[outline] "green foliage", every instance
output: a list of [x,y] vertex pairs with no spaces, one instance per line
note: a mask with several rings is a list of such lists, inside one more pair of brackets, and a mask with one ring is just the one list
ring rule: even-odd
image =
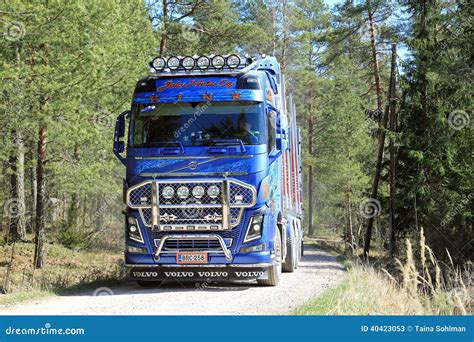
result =
[[82,249],[89,246],[89,235],[87,232],[80,230],[69,228],[65,228],[60,231],[58,238],[58,242],[65,247],[74,250],[78,249]]
[[[286,76],[286,89],[294,95],[303,136],[303,164],[305,197],[311,187],[315,192],[314,210],[318,229],[329,228],[341,234],[350,216],[355,229],[366,225],[357,207],[367,196],[374,173],[377,122],[369,115],[377,106],[371,45],[367,26],[370,12],[376,25],[375,41],[383,100],[386,100],[389,58],[387,47],[397,41],[405,52],[401,55],[397,94],[399,118],[398,132],[387,132],[387,137],[393,137],[397,145],[396,219],[398,236],[415,236],[420,227],[425,227],[429,244],[440,254],[448,247],[457,259],[472,259],[472,217],[473,198],[472,133],[469,123],[472,112],[472,8],[467,2],[389,1],[347,1],[329,9],[322,0],[235,1],[227,0],[168,2],[168,15],[163,14],[163,2],[123,1],[15,1],[2,2],[1,23],[17,25],[12,37],[0,39],[0,162],[4,170],[0,175],[0,204],[9,198],[10,157],[18,152],[12,142],[12,132],[21,132],[26,146],[26,171],[29,176],[36,164],[37,133],[40,126],[47,126],[47,197],[58,200],[58,215],[97,217],[107,216],[102,209],[104,203],[109,207],[105,213],[119,212],[121,203],[115,200],[121,191],[122,167],[110,152],[115,116],[129,107],[131,92],[137,79],[147,72],[147,66],[163,39],[168,38],[164,55],[180,55],[206,53],[273,53],[283,65]],[[386,240],[385,231],[388,224],[387,205],[387,169],[385,156],[379,194],[383,210],[376,223],[382,242]],[[65,244],[75,245],[82,238],[66,231],[62,239]],[[27,204],[32,205],[32,177],[26,176]],[[308,173],[310,165],[314,173],[314,184],[309,184]],[[84,230],[77,221],[71,229]],[[348,213],[346,201],[349,197],[352,207]]]
[[[454,259],[458,261],[473,259],[474,247],[469,237],[473,236],[472,212],[474,196],[472,192],[473,169],[472,164],[472,152],[473,144],[470,120],[473,106],[472,91],[472,55],[473,45],[471,32],[472,24],[472,8],[467,2],[437,4],[404,2],[413,18],[412,30],[408,32],[411,60],[404,65],[405,73],[402,80],[403,89],[407,100],[403,102],[400,111],[402,135],[399,160],[399,178],[400,206],[398,211],[399,223],[398,231],[402,235],[414,235],[422,226],[426,232],[428,244],[434,249],[436,255],[445,255],[445,249],[450,250]],[[417,218],[412,214],[415,210],[419,213]]]
[[[2,10],[2,23],[18,23],[23,31],[18,39],[0,39],[0,77],[2,81],[0,92],[0,112],[2,116],[1,136],[4,143],[0,148],[0,161],[5,161],[13,151],[10,135],[13,130],[22,131],[27,149],[27,171],[35,167],[37,134],[40,125],[47,125],[47,160],[46,164],[48,197],[58,198],[67,206],[71,196],[81,193],[81,202],[114,196],[120,192],[122,168],[116,160],[111,151],[115,118],[120,112],[128,108],[132,89],[138,78],[147,72],[147,64],[153,56],[157,42],[144,3],[139,0],[127,1],[34,2],[10,1]],[[118,201],[111,212],[120,210]]]

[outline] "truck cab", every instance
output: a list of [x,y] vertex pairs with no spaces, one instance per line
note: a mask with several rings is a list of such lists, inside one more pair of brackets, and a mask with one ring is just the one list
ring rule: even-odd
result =
[[290,98],[287,104],[283,77],[275,57],[257,57],[230,55],[207,56],[172,56],[168,58],[157,57],[150,63],[151,73],[136,84],[130,109],[117,117],[113,151],[126,168],[124,183],[125,221],[125,263],[131,277],[141,283],[169,280],[175,281],[194,280],[208,281],[231,280],[256,280],[263,285],[277,285],[283,271],[292,271],[297,267],[302,250],[303,231],[302,227],[300,145],[299,131],[296,125],[294,105]]

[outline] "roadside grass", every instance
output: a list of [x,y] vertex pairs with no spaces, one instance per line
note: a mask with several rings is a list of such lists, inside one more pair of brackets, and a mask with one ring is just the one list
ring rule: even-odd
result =
[[462,314],[462,309],[456,307],[451,294],[447,292],[441,292],[436,296],[432,298],[420,295],[413,296],[407,289],[399,286],[387,277],[371,267],[354,263],[347,273],[346,279],[337,286],[328,290],[318,297],[303,305],[294,311],[294,315],[445,315]]
[[[467,315],[473,313],[472,300],[474,296],[474,289],[471,279],[473,274],[470,263],[462,269],[453,265],[443,264],[437,260],[422,238],[419,250],[419,255],[414,255],[410,241],[406,241],[406,254],[402,260],[395,259],[394,267],[388,268],[384,256],[380,255],[379,259],[368,264],[355,257],[349,258],[343,255],[338,254],[338,260],[347,270],[346,278],[334,288],[329,289],[319,296],[302,305],[293,312],[296,315]],[[330,253],[336,254],[338,250],[330,247]],[[329,247],[319,245],[320,248],[326,249]]]
[[2,292],[0,296],[0,304],[9,304],[66,292],[70,289],[75,289],[92,284],[119,279],[121,275],[121,269],[120,265],[121,255],[118,251],[84,250],[79,249],[73,250],[58,244],[45,243],[46,263],[43,269],[33,270],[34,246],[33,242],[19,242],[14,245],[6,245],[0,246],[0,284]]

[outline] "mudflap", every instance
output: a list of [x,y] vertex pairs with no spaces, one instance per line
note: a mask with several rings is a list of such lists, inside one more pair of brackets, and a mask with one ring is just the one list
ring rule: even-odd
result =
[[158,267],[129,267],[128,274],[129,278],[133,280],[158,282],[163,281],[175,282],[198,281],[202,282],[235,281],[245,281],[261,279],[266,279],[268,276],[268,267]]

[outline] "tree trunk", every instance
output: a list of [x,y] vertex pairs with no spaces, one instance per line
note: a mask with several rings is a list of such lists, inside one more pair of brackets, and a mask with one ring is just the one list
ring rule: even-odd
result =
[[[395,175],[396,155],[396,151],[393,134],[397,131],[396,102],[396,93],[395,70],[392,68],[391,80],[389,104],[390,110],[390,123],[389,128],[392,134],[390,137],[389,147],[390,155],[390,170],[389,174],[390,180],[389,179],[390,187],[390,208],[389,231],[389,252],[391,257],[393,257],[396,249],[396,239],[395,235],[396,231],[395,210]],[[396,54],[396,45],[392,44],[392,64],[396,62],[393,59]]]
[[162,1],[163,7],[163,14],[162,12],[163,17],[162,21],[163,29],[161,38],[160,43],[160,47],[159,51],[160,57],[163,57],[166,51],[167,46],[168,34],[168,0],[164,0]]
[[346,196],[345,204],[346,210],[346,245],[348,241],[349,242],[352,254],[355,254],[355,240],[353,232],[352,212],[351,205],[351,196],[350,198],[351,191],[351,187],[349,182],[347,182],[345,194]]
[[[77,228],[78,222],[79,213],[80,205],[80,200],[81,200],[78,192],[74,192],[71,196],[71,200],[70,209],[68,215],[68,227],[73,228]],[[75,145],[74,150],[73,159],[74,157],[74,163],[80,162],[81,154],[79,145]]]
[[[313,220],[314,214],[313,191],[314,181],[313,166],[309,164],[308,169],[308,215],[309,223],[308,230],[309,236],[313,236],[315,233],[315,229]],[[310,116],[308,120],[308,139],[309,137],[308,151],[311,156],[313,153],[313,145],[312,141],[313,127],[313,122],[311,116],[311,110],[310,112]]]
[[[35,218],[37,203],[37,186],[36,169],[35,167],[31,167],[30,172],[31,189],[30,187],[31,194],[30,192],[31,200],[30,217],[30,221],[29,228],[30,232],[35,232],[36,230]],[[33,160],[35,156],[33,154],[32,158]]]
[[[378,148],[377,155],[376,168],[373,182],[372,186],[371,199],[376,199],[378,195],[378,189],[380,177],[382,166],[385,138],[385,128],[387,125],[389,109],[388,103],[385,108],[381,124],[381,128],[378,141]],[[372,235],[372,231],[374,219],[372,214],[368,221],[365,238],[363,255],[367,260],[370,246]],[[391,76],[389,90],[389,97],[392,92],[391,86],[395,84],[394,78],[395,76],[396,60],[396,55],[394,50],[392,48],[391,72]]]
[[44,267],[44,238],[45,222],[46,190],[45,159],[46,161],[46,141],[47,127],[44,125],[40,127],[38,137],[37,164],[37,182],[38,186],[37,193],[36,228],[35,248],[34,269],[40,269]]
[[377,102],[377,108],[379,128],[381,128],[382,120],[381,114],[382,108],[382,94],[380,78],[379,66],[377,54],[375,25],[374,24],[373,13],[369,5],[368,15],[370,34],[370,38],[371,56],[373,69],[373,73],[376,90]]
[[6,237],[7,242],[12,241],[24,240],[26,237],[26,223],[25,212],[26,210],[24,188],[24,144],[22,136],[18,130],[12,133],[15,146],[15,150],[13,154],[10,158],[11,172],[10,180],[11,188],[11,198],[7,206],[7,214],[9,218],[9,225],[8,234]]

